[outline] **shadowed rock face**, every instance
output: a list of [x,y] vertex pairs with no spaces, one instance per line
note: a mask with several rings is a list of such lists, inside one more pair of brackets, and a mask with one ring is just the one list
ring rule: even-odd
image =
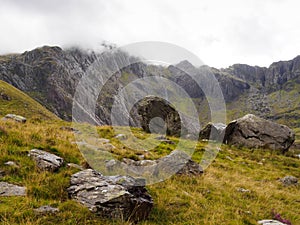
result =
[[252,148],[267,148],[284,151],[287,151],[293,143],[295,139],[295,135],[293,131],[285,125],[281,125],[255,116],[251,114],[249,114],[241,118],[230,122],[226,128],[225,133],[224,142],[231,145],[244,146]]
[[[160,118],[165,122],[166,126],[166,131],[167,135],[180,136],[181,130],[181,122],[180,117],[178,113],[173,106],[172,106],[166,101],[165,100],[158,97],[153,96],[149,96],[139,102],[137,107],[138,109],[138,113],[140,117],[140,123],[142,128],[147,132],[151,132],[151,128],[150,124],[153,119],[158,117]],[[163,129],[164,124],[153,124],[155,130],[155,126],[157,128],[161,127]]]
[[127,176],[103,176],[99,173],[91,169],[88,169],[72,175],[71,180],[71,185],[68,189],[68,192],[71,197],[88,208],[93,212],[104,217],[121,219],[125,221],[129,220],[135,222],[146,219],[151,211],[153,204],[152,198],[147,192],[144,186],[144,181]]
[[199,135],[199,139],[203,139],[219,141],[222,142],[224,137],[224,134],[226,126],[225,124],[220,123],[212,124],[214,123],[209,123],[201,130]]

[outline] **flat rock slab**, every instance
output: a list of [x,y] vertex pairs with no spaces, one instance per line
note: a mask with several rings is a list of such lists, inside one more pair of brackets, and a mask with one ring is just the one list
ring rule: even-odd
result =
[[26,194],[26,187],[24,187],[12,184],[5,182],[0,182],[0,196],[25,196]]
[[35,160],[36,163],[38,168],[42,170],[53,172],[60,168],[63,164],[64,160],[60,157],[53,154],[49,153],[48,152],[36,149],[32,149],[29,153],[29,157],[30,157]]
[[151,197],[145,188],[143,180],[135,179],[128,176],[104,176],[97,172],[91,169],[88,169],[72,175],[71,180],[71,185],[67,190],[71,198],[77,201],[85,206],[95,213],[103,217],[122,219],[126,221],[128,220],[136,222],[147,218],[153,206],[153,202]]

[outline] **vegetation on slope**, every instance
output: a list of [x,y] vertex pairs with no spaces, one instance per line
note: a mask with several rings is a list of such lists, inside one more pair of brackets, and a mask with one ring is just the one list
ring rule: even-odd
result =
[[5,116],[5,115],[10,113],[25,116],[26,118],[37,119],[59,120],[59,118],[57,117],[52,113],[46,109],[40,104],[24,93],[11,85],[5,82],[0,80],[0,116]]

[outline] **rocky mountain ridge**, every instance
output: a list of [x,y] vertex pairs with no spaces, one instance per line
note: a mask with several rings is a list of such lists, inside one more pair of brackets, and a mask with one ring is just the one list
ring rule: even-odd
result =
[[[96,116],[99,124],[110,124],[110,114],[111,106],[114,100],[113,96],[117,94],[122,87],[139,78],[157,75],[172,80],[186,91],[196,104],[200,114],[207,97],[190,75],[197,76],[205,85],[206,91],[213,94],[215,85],[211,82],[211,75],[216,76],[229,110],[231,110],[230,104],[237,105],[240,112],[246,111],[257,114],[263,117],[274,119],[277,113],[272,105],[276,104],[269,99],[270,94],[283,91],[289,92],[297,89],[294,84],[300,84],[300,56],[288,61],[282,61],[271,64],[269,68],[236,64],[225,69],[217,69],[207,66],[195,67],[187,61],[183,61],[176,65],[171,65],[166,68],[161,66],[148,65],[140,62],[134,57],[124,52],[116,51],[105,54],[90,52],[74,48],[64,50],[59,47],[46,46],[19,54],[0,56],[0,79],[5,81],[25,92],[60,117],[66,120],[71,120],[73,99],[76,88],[80,80],[89,70],[96,61],[104,74],[112,71],[116,71],[107,82],[102,84],[104,88],[97,99]],[[130,66],[119,69],[120,64],[125,64]],[[296,103],[290,103],[292,109]],[[143,92],[143,87],[137,87]],[[298,113],[295,118],[300,118]],[[99,83],[103,82],[99,77]],[[246,104],[240,104],[241,100]]]

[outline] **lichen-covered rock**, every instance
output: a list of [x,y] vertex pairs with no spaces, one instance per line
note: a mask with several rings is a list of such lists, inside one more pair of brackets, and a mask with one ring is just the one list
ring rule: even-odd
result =
[[225,132],[224,143],[232,145],[243,146],[254,148],[266,148],[278,150],[287,151],[293,143],[295,139],[295,135],[293,131],[288,127],[284,125],[279,124],[263,119],[251,114],[249,114],[241,118],[230,122],[226,128]]
[[5,182],[0,182],[0,196],[25,196],[26,194],[26,187],[24,187],[12,184]]
[[153,202],[151,197],[147,192],[144,186],[145,184],[144,180],[135,179],[128,176],[104,176],[97,172],[91,169],[88,169],[72,175],[71,180],[71,185],[68,189],[69,196],[87,207],[93,212],[101,216],[105,217],[122,219],[126,221],[128,220],[136,222],[147,218],[153,206]]
[[29,157],[31,157],[36,162],[37,166],[39,169],[53,172],[57,170],[63,165],[64,161],[62,158],[53,154],[49,153],[48,152],[36,149],[32,149],[29,153]]

